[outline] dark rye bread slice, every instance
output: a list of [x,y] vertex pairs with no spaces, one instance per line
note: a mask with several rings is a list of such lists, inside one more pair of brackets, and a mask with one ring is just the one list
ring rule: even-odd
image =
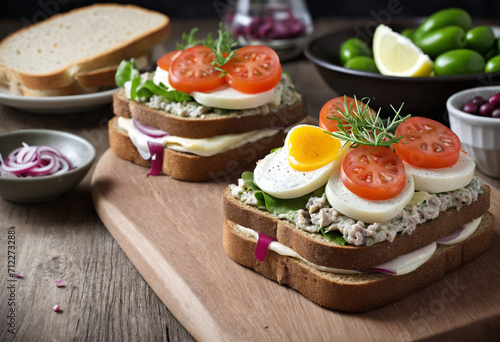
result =
[[348,275],[335,274],[316,270],[305,263],[291,257],[283,256],[269,250],[266,258],[262,263],[254,258],[256,240],[235,227],[234,223],[228,220],[224,222],[223,239],[223,247],[227,255],[240,264],[252,269],[268,278],[281,284],[286,285],[296,290],[315,303],[330,309],[352,312],[362,312],[385,306],[409,295],[421,288],[443,278],[445,274],[470,261],[486,251],[491,243],[493,233],[494,219],[493,215],[487,211],[483,217],[480,226],[469,238],[460,243],[448,246],[438,245],[437,249],[431,259],[414,271],[404,275],[394,276],[378,273],[367,273]]
[[272,112],[265,115],[234,116],[212,115],[202,118],[196,118],[182,117],[168,113],[162,110],[153,109],[143,104],[134,101],[130,101],[126,96],[125,90],[122,88],[113,93],[113,110],[115,115],[121,116],[129,118],[132,117],[142,123],[167,132],[172,135],[188,138],[205,138],[220,135],[241,133],[266,128],[279,128],[289,126],[306,118],[306,114],[303,110],[302,100],[297,101],[292,107],[276,112]]
[[381,264],[394,258],[425,246],[454,232],[458,227],[479,217],[488,210],[490,203],[490,188],[486,185],[482,187],[483,193],[476,201],[467,206],[462,207],[458,212],[456,208],[450,208],[435,219],[419,225],[411,235],[405,234],[400,234],[391,242],[386,241],[375,245],[358,247],[348,245],[342,246],[335,243],[319,234],[306,232],[288,221],[280,219],[266,211],[244,204],[233,196],[228,186],[223,193],[222,210],[225,218],[241,225],[263,233],[276,239],[280,242],[294,250],[309,261],[319,265],[336,268],[356,270],[361,270]]
[[[253,166],[257,160],[261,159],[268,154],[271,149],[282,145],[286,135],[282,130],[279,133],[267,138],[262,139],[222,153],[207,157],[195,155],[190,153],[179,152],[168,148],[163,148],[163,163],[162,172],[176,179],[188,181],[194,181],[217,180],[227,182],[233,177],[237,176],[249,166]],[[129,138],[128,134],[117,125],[118,117],[114,116],[110,121],[108,125],[110,147],[117,156],[124,159],[145,167],[150,167],[152,161],[142,159],[137,149]]]

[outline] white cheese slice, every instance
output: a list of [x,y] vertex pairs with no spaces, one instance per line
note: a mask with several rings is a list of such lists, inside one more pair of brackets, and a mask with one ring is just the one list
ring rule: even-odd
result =
[[454,166],[437,169],[425,169],[416,167],[409,164],[405,163],[405,170],[413,177],[415,184],[415,189],[419,191],[426,191],[434,193],[452,191],[463,187],[470,183],[474,175],[475,166],[475,162],[468,154],[461,152],[458,162]]
[[479,226],[482,218],[482,216],[460,227],[453,233],[448,236],[437,241],[437,243],[445,245],[450,245],[454,244],[459,243],[465,240],[473,234]]
[[198,139],[185,138],[176,136],[167,136],[159,138],[152,138],[144,134],[136,129],[131,119],[122,117],[118,117],[118,126],[127,132],[130,138],[140,153],[142,158],[146,160],[150,158],[150,155],[147,143],[149,141],[160,143],[166,147],[178,151],[192,153],[201,156],[212,156],[216,154],[222,153],[228,150],[237,148],[249,143],[277,134],[279,130],[269,128],[237,134],[221,135],[208,138]]
[[[369,269],[374,271],[383,270],[390,270],[392,275],[403,275],[411,272],[417,269],[431,258],[437,248],[437,244],[434,242],[415,251],[400,256],[392,260]],[[269,249],[281,255],[295,258],[304,262],[311,267],[320,271],[333,273],[336,274],[357,274],[361,273],[360,271],[327,267],[315,264],[307,260],[292,249],[285,245],[276,241],[272,241],[269,245]],[[258,239],[258,232],[252,229],[244,227],[240,225],[236,225],[241,231]]]
[[[195,92],[191,93],[196,102],[209,107],[237,110],[255,108],[267,104],[274,106],[278,106],[281,101],[281,96],[283,89],[283,84],[279,83],[277,86],[270,90],[265,92],[254,94],[246,94],[238,91],[226,85],[223,86],[210,92]],[[162,83],[170,88],[174,89],[170,84],[168,80],[168,71],[162,69],[157,66],[153,80],[157,84]]]
[[340,170],[336,170],[330,178],[325,189],[325,193],[328,200],[332,207],[343,214],[356,220],[362,221],[366,223],[382,222],[386,222],[397,216],[411,200],[414,194],[414,185],[413,178],[407,173],[405,188],[396,196],[387,200],[370,200],[364,199],[354,194],[344,186],[340,178]]

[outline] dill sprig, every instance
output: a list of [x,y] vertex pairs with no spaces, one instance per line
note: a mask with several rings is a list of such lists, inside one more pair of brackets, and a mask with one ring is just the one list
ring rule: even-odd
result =
[[[398,143],[402,137],[395,137],[392,131],[401,123],[408,119],[411,115],[403,117],[400,115],[403,105],[403,103],[397,111],[391,104],[391,107],[395,113],[393,118],[388,118],[385,124],[380,117],[380,108],[375,116],[369,109],[369,98],[364,98],[359,102],[354,95],[354,100],[355,107],[353,111],[353,103],[348,105],[346,96],[344,96],[344,109],[336,108],[340,116],[326,117],[329,119],[336,120],[338,131],[329,133],[333,136],[344,141],[345,146],[349,141],[353,148],[363,145],[367,145],[388,147],[393,144]],[[361,102],[366,100],[366,103]]]
[[235,51],[232,49],[238,44],[235,40],[233,35],[228,31],[224,29],[221,22],[218,32],[218,37],[215,41],[209,33],[207,39],[202,43],[213,51],[215,55],[215,59],[212,63],[216,66],[215,69],[222,72],[221,77],[223,77],[227,72],[221,67],[229,62],[233,58]]

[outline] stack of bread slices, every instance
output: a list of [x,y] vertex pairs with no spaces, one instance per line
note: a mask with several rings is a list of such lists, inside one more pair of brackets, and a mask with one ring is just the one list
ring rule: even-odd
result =
[[154,46],[165,41],[171,34],[170,18],[162,14],[131,5],[105,4],[98,4],[55,15],[48,19],[15,32],[5,38],[0,45],[0,82],[14,94],[29,96],[62,96],[96,92],[105,87],[115,87],[114,77],[118,64],[124,59],[136,58],[139,68],[148,65],[150,56]]

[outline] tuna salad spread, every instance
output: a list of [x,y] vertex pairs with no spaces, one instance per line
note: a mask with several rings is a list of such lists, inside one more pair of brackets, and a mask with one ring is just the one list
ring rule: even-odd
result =
[[[320,233],[321,228],[324,232],[339,231],[347,243],[356,246],[367,246],[386,241],[392,242],[398,233],[410,234],[416,229],[417,225],[438,217],[440,213],[452,208],[460,210],[462,206],[469,205],[481,195],[483,182],[480,178],[476,177],[465,187],[452,191],[433,194],[423,191],[416,192],[412,200],[399,215],[387,222],[381,223],[365,223],[361,221],[357,221],[342,214],[333,208],[328,202],[324,193],[321,197],[310,197],[305,208],[278,215],[278,218],[288,220],[299,228],[312,233]],[[254,191],[247,186],[243,179],[239,179],[237,184],[230,185],[232,195],[248,205],[258,207]]]
[[[198,103],[194,101],[186,101],[178,102],[170,100],[160,95],[154,95],[148,98],[136,98],[137,101],[153,109],[162,110],[171,114],[182,117],[199,118],[218,116],[241,116],[264,115],[274,112],[277,112],[290,107],[297,103],[302,97],[297,93],[293,84],[287,76],[282,76],[280,83],[275,89],[282,92],[279,98],[279,103],[270,103],[254,108],[242,110],[233,110],[209,107]],[[141,76],[143,82],[148,79],[153,79],[153,73],[143,73]]]

